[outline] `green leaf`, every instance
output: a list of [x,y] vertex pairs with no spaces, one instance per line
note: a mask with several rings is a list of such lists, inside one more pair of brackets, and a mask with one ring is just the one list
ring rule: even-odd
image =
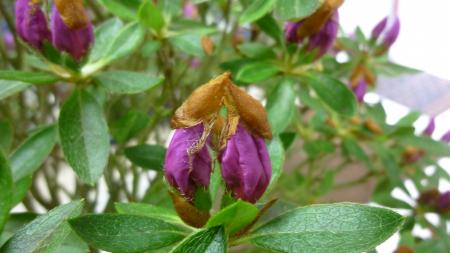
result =
[[267,191],[266,189],[266,194],[268,194],[275,185],[280,177],[283,171],[283,167],[285,159],[285,151],[282,143],[279,137],[274,137],[268,144],[267,146],[271,161],[272,169],[272,176]]
[[239,23],[241,24],[245,23],[249,23],[259,19],[272,10],[274,4],[275,4],[276,0],[255,0],[250,3],[250,4],[241,15],[239,19]]
[[112,134],[115,140],[121,143],[126,143],[127,141],[135,136],[143,129],[147,126],[150,119],[146,113],[138,111],[128,111],[125,115],[121,117],[117,120],[113,122],[110,128]]
[[8,253],[41,252],[51,252],[59,246],[70,233],[70,228],[66,221],[71,218],[78,216],[81,212],[83,205],[82,201],[75,201],[70,203],[60,206],[52,210],[48,213],[37,218],[16,232],[12,238],[2,247],[3,252]]
[[391,192],[392,192],[394,188],[388,179],[385,178],[380,181],[377,185],[373,193],[372,194],[372,200],[376,203],[384,206],[394,208],[411,209],[414,207],[412,207],[407,203],[396,198],[392,197]]
[[3,80],[13,81],[17,81],[34,84],[52,84],[58,81],[59,79],[58,77],[50,73],[42,72],[20,71],[4,70],[0,71],[0,79]]
[[312,14],[322,5],[323,1],[319,0],[277,0],[275,7],[275,12],[277,17],[278,17],[282,20],[290,20],[292,19],[299,20],[309,16]]
[[321,196],[326,194],[332,191],[335,180],[336,172],[334,171],[329,170],[325,172],[324,173],[324,174],[320,181],[319,188],[318,186],[317,192],[318,196]]
[[1,100],[7,97],[11,96],[24,90],[30,86],[30,84],[22,82],[16,81],[14,81],[0,80],[0,100]]
[[99,84],[106,88],[109,92],[121,94],[133,94],[143,92],[147,90],[155,87],[162,83],[162,79],[149,76],[149,75],[137,72],[125,71],[106,71],[108,72],[103,72],[96,76],[95,79]]
[[137,11],[140,4],[140,0],[99,0],[109,11],[115,15],[127,20],[136,20],[137,18]]
[[257,216],[260,210],[255,206],[247,202],[238,199],[238,201],[228,206],[221,210],[209,219],[206,225],[207,228],[210,228],[222,225],[224,226],[227,233],[232,234],[239,231],[252,222]]
[[312,140],[314,141],[309,141],[305,142],[304,147],[305,152],[312,158],[316,158],[322,155],[333,153],[335,150],[335,144],[329,141],[325,140]]
[[18,182],[20,180],[24,178],[32,175],[43,163],[47,159],[57,141],[57,129],[55,125],[50,126],[46,127],[39,130],[26,139],[12,154],[10,158],[11,168],[13,174],[14,182]]
[[239,70],[236,77],[237,80],[240,81],[247,83],[253,83],[267,80],[279,73],[280,71],[279,67],[269,62],[256,62],[254,63],[250,63]]
[[2,151],[0,149],[0,207],[0,235],[6,222],[9,215],[9,212],[12,206],[13,182],[11,170],[8,162]]
[[200,57],[204,57],[204,52],[202,47],[201,44],[201,40],[202,34],[191,33],[187,34],[176,36],[169,38],[170,43],[179,50],[189,55]]
[[145,216],[165,221],[170,223],[174,223],[184,225],[184,222],[179,218],[174,210],[170,209],[149,204],[141,203],[115,203],[115,208],[119,214],[125,214]]
[[402,136],[398,138],[398,140],[401,144],[406,145],[411,145],[421,149],[425,150],[428,155],[441,156],[450,156],[450,146],[446,143],[439,141],[437,141],[427,136],[420,136],[409,135],[405,136]]
[[82,181],[93,185],[101,176],[108,160],[110,145],[109,141],[108,128],[103,113],[102,109],[95,99],[86,90],[78,89],[73,92],[70,98],[66,101],[61,110],[59,121],[59,131],[62,149],[68,162],[73,168]]
[[343,150],[346,154],[347,155],[353,158],[355,158],[365,163],[369,169],[373,169],[373,166],[369,159],[368,155],[366,153],[363,149],[358,143],[355,139],[348,137],[350,138],[344,138],[342,142],[342,146]]
[[95,39],[93,47],[90,51],[89,62],[94,62],[102,58],[106,57],[106,53],[109,48],[111,44],[111,38],[113,38],[119,33],[123,26],[123,22],[118,18],[112,18],[99,25],[95,30]]
[[106,53],[107,61],[110,62],[126,56],[133,52],[142,41],[144,37],[144,31],[138,23],[130,23],[121,29],[116,38],[112,40],[110,45]]
[[104,250],[106,251],[128,253],[154,250],[168,246],[184,238],[185,234],[184,228],[162,221],[162,220],[144,216],[121,214],[102,214],[98,215],[87,215],[69,221],[73,229],[82,239],[95,248]]
[[297,133],[292,131],[293,132],[284,132],[279,135],[281,141],[285,150],[289,149],[295,141],[297,137]]
[[10,121],[4,120],[6,121],[0,121],[0,133],[2,133],[0,136],[0,149],[4,151],[7,153],[12,143],[13,139],[13,129],[11,124]]
[[162,30],[164,28],[165,24],[164,18],[161,12],[158,8],[152,1],[148,0],[144,0],[144,1],[141,6],[138,14],[140,23],[144,25],[145,27],[153,29],[158,32]]
[[150,169],[158,171],[162,171],[166,152],[166,150],[163,146],[157,145],[152,145],[142,144],[144,145],[139,145],[131,147],[125,148],[124,152],[127,158],[134,164],[141,167],[146,169]]
[[170,251],[170,253],[184,253],[188,252],[197,253],[227,253],[227,237],[222,226],[214,227],[196,232],[185,239],[183,241]]
[[309,74],[306,79],[311,86],[320,98],[332,109],[338,113],[347,116],[351,116],[355,114],[357,109],[357,103],[355,97],[348,87],[344,84],[338,80],[325,75],[319,74],[315,74],[313,75]]
[[239,45],[238,50],[247,57],[255,59],[273,59],[277,56],[276,55],[272,49],[272,48],[262,43],[256,42],[248,42],[250,43],[246,43]]
[[413,126],[414,123],[420,118],[421,114],[420,112],[413,112],[409,113],[405,116],[400,119],[395,125],[395,126],[399,128],[402,127],[409,127]]
[[395,232],[399,229],[403,222],[402,216],[390,210],[357,204],[347,203],[315,205],[298,208],[288,212],[266,223],[249,235],[248,239],[253,243],[259,246],[270,250],[283,252],[334,253],[356,253],[371,250],[387,239]]
[[52,252],[57,253],[89,253],[90,251],[88,245],[78,236],[77,236],[75,232],[71,231],[71,232],[67,237],[63,243],[55,250]]
[[288,79],[284,79],[281,83],[277,85],[274,91],[269,95],[267,105],[266,107],[270,124],[274,135],[277,135],[281,133],[288,127],[291,122],[295,112],[296,108],[295,104],[296,94],[293,88],[293,82]]
[[37,217],[37,215],[32,213],[11,213],[5,225],[2,233],[0,233],[0,251],[1,253],[1,248],[18,230],[23,227],[27,224],[29,223]]
[[15,182],[13,195],[12,198],[12,206],[14,206],[21,202],[22,200],[26,195],[33,182],[33,178],[32,176],[28,176],[21,179],[16,182]]
[[273,38],[278,44],[283,44],[284,42],[283,37],[283,33],[280,27],[277,22],[270,14],[266,15],[262,18],[257,21],[257,24],[261,29],[263,31],[269,36]]
[[393,152],[381,145],[374,145],[374,149],[376,153],[377,153],[379,158],[382,162],[384,166],[383,166],[387,174],[387,176],[391,183],[395,186],[403,187],[403,181],[401,177],[401,170],[397,163],[395,154]]

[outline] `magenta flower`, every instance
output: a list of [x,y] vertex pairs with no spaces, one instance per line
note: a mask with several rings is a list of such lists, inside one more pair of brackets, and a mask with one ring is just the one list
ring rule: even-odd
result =
[[202,147],[199,151],[194,152],[195,146],[201,138],[203,131],[203,125],[200,124],[190,128],[180,129],[176,130],[168,148],[165,160],[164,169],[165,176],[170,185],[177,189],[189,200],[193,200],[196,192],[199,187],[208,187],[209,185],[212,168],[211,158],[206,145]]
[[33,47],[37,49],[41,49],[45,41],[51,41],[51,34],[48,28],[47,21],[45,15],[39,5],[33,1],[29,0],[17,0],[15,5],[16,23],[16,28],[17,32],[21,39],[29,44]]
[[430,136],[432,135],[435,129],[435,119],[433,116],[430,120],[429,124],[428,124],[423,133],[424,134]]
[[72,57],[78,61],[87,54],[94,40],[93,27],[90,22],[84,27],[73,29],[66,25],[63,20],[60,14],[55,6],[53,6],[52,14],[51,27],[53,37],[52,40],[54,46],[59,50],[69,53]]
[[437,209],[439,212],[440,213],[446,213],[450,212],[450,191],[448,191],[446,192],[441,194],[438,199],[437,204]]
[[184,5],[183,6],[183,16],[187,18],[196,18],[198,15],[198,11],[196,5],[194,4],[190,1],[186,1]]
[[304,21],[301,21],[297,22],[285,22],[284,33],[286,41],[290,42],[291,43],[301,43],[303,40],[304,39],[299,36],[298,31],[299,27],[303,24]]
[[237,131],[229,140],[220,158],[222,166],[222,176],[229,191],[230,190],[235,198],[241,199],[249,202],[254,203],[263,195],[269,184],[272,172],[271,164],[267,148],[263,138],[252,135],[241,125],[239,125]]
[[364,97],[366,93],[367,89],[367,83],[363,77],[357,84],[355,87],[352,87],[352,90],[356,97],[358,101],[358,102],[362,103],[364,101]]

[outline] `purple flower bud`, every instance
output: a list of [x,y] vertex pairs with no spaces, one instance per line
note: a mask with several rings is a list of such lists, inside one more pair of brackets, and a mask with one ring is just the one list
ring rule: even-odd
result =
[[437,209],[439,213],[446,213],[450,212],[450,191],[448,191],[446,192],[441,194],[438,199],[437,205]]
[[450,130],[449,130],[441,137],[441,141],[449,143],[450,141]]
[[17,0],[15,5],[16,23],[16,29],[18,34],[21,38],[23,40],[29,44],[34,48],[41,49],[45,41],[51,41],[51,34],[48,28],[47,21],[45,15],[38,4],[31,0]]
[[386,26],[388,18],[386,17],[385,17],[373,28],[371,38],[376,41],[380,36],[384,30]]
[[272,172],[271,164],[267,148],[264,139],[252,135],[241,125],[239,125],[235,134],[230,139],[221,155],[222,173],[223,178],[227,187],[232,193],[235,198],[242,199],[249,202],[254,203],[264,194],[269,184]]
[[15,46],[15,43],[13,34],[8,30],[4,31],[4,41],[5,45],[8,50],[14,50]]
[[308,51],[318,50],[316,58],[318,58],[324,55],[327,51],[331,49],[336,39],[339,27],[339,15],[337,10],[332,15],[327,22],[318,33],[314,34],[309,38]]
[[397,39],[399,35],[400,29],[400,21],[398,17],[395,17],[390,26],[389,25],[385,32],[382,40],[382,44],[385,48],[389,48],[394,44]]
[[424,134],[430,136],[432,135],[435,129],[435,119],[433,116],[430,120],[429,124],[428,124],[423,133]]
[[304,21],[300,21],[298,22],[286,22],[284,30],[285,30],[284,34],[285,34],[286,41],[293,43],[299,43],[304,40],[298,35],[298,31],[299,27],[303,24]]
[[377,41],[379,46],[377,49],[376,54],[383,54],[394,44],[398,37],[400,32],[400,20],[398,16],[398,5],[399,1],[397,0],[393,1],[394,6],[391,15],[382,19],[374,28],[372,31],[372,38],[376,43]]
[[165,160],[164,169],[165,176],[170,185],[177,189],[189,200],[193,200],[198,187],[208,187],[209,185],[211,172],[212,171],[211,158],[205,144],[198,152],[194,152],[195,149],[203,133],[203,125],[200,124],[190,128],[180,129],[176,130],[168,148]]
[[356,97],[358,101],[358,102],[362,103],[364,101],[364,97],[366,93],[367,89],[367,83],[363,77],[357,84],[355,87],[352,87],[352,90]]
[[90,22],[84,27],[73,29],[66,25],[57,9],[54,5],[52,12],[51,28],[53,36],[52,41],[54,46],[59,50],[64,51],[68,53],[78,61],[79,60],[88,53],[88,51],[94,39],[93,31],[93,27]]
[[183,16],[187,18],[196,18],[198,15],[198,11],[196,5],[194,4],[190,1],[186,1],[183,7]]

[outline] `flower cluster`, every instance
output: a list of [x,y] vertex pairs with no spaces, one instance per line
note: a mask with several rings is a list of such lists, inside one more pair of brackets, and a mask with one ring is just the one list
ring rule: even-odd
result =
[[93,27],[84,8],[82,0],[55,0],[52,9],[50,30],[48,24],[47,17],[41,8],[39,0],[16,0],[16,28],[18,33],[22,40],[38,50],[42,50],[45,43],[52,43],[54,47],[61,51],[69,54],[77,61],[81,60],[87,53],[94,39],[93,31]]
[[[260,103],[231,82],[229,73],[224,73],[211,81],[195,90],[176,112],[172,119],[172,127],[176,129],[167,151],[164,167],[165,176],[170,185],[176,189],[186,200],[193,203],[197,192],[200,188],[205,189],[209,186],[210,179],[213,168],[211,155],[213,151],[217,154],[217,158],[221,165],[221,173],[227,188],[234,198],[254,203],[263,195],[270,181],[271,175],[271,164],[267,148],[264,139],[271,139],[272,137],[265,110]],[[226,109],[226,116],[221,113],[222,107]]]

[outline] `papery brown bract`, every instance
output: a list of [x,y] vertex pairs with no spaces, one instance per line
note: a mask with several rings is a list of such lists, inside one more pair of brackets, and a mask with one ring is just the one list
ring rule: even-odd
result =
[[55,0],[54,2],[57,9],[63,21],[69,28],[74,29],[78,29],[83,28],[89,25],[90,23],[89,17],[87,15],[83,4],[83,0]]
[[187,224],[194,227],[199,228],[203,227],[206,223],[210,217],[209,212],[203,211],[197,208],[185,199],[177,194],[172,192],[169,192],[171,198],[175,209],[180,218]]
[[249,130],[254,134],[267,139],[272,139],[272,134],[268,120],[266,111],[259,101],[255,99],[244,91],[230,82],[228,85],[227,101],[231,107],[232,106],[240,117],[241,120]]
[[176,111],[171,121],[172,128],[182,128],[191,127],[202,122],[207,122],[216,117],[219,110],[222,104],[225,93],[225,86],[230,77],[230,72],[226,72],[221,75],[213,79],[212,80],[196,89]]
[[372,119],[368,119],[364,122],[364,126],[370,131],[375,134],[382,134],[384,132],[382,128]]
[[214,50],[214,44],[211,38],[207,36],[203,36],[201,39],[201,44],[204,51],[207,55],[209,55],[213,54]]

